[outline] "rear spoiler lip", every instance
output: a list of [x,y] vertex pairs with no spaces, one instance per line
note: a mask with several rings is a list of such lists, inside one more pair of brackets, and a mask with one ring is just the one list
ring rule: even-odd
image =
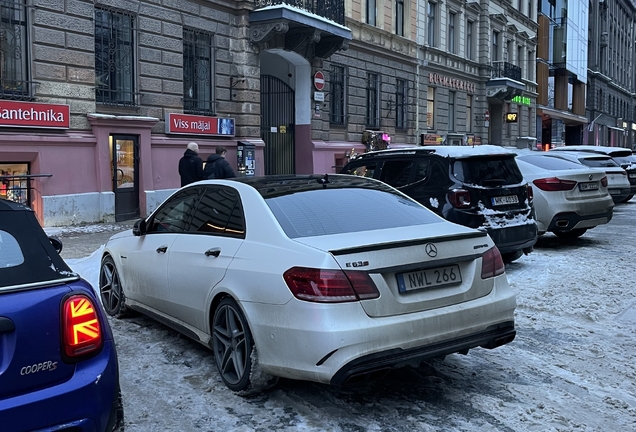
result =
[[480,238],[487,237],[487,232],[476,231],[472,232],[452,235],[449,236],[421,238],[404,241],[400,241],[385,243],[380,243],[341,249],[332,250],[328,251],[335,256],[389,249],[405,247],[428,244],[433,242],[438,243],[463,239]]

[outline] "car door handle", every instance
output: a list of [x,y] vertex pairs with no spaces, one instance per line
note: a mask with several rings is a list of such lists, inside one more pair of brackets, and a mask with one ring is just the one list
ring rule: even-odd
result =
[[156,249],[157,254],[158,253],[165,253],[167,251],[168,247],[167,246],[163,246]]
[[219,256],[221,251],[220,248],[211,248],[205,252],[205,256],[212,256],[217,257]]

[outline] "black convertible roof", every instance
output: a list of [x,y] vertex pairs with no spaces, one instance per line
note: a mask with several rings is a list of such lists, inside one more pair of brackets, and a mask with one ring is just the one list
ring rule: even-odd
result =
[[[0,199],[0,292],[7,290],[24,289],[68,282],[80,278],[68,266],[56,251],[38,221],[32,209],[23,205],[6,200]],[[17,242],[18,248],[10,248],[9,244],[15,245],[14,238]],[[3,242],[5,246],[4,255],[2,250]],[[15,265],[10,262],[21,262]],[[19,258],[22,253],[23,261]]]

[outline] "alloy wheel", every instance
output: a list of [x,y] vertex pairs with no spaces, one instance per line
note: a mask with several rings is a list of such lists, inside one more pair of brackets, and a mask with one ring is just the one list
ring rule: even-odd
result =
[[106,257],[102,263],[99,282],[101,299],[105,310],[110,316],[120,316],[123,311],[123,304],[124,300],[122,288],[118,273],[114,263],[110,257]]
[[222,302],[215,314],[213,325],[213,342],[215,359],[220,373],[227,386],[234,390],[242,390],[248,382],[246,375],[249,375],[251,358],[251,342],[245,320],[241,312],[229,302]]

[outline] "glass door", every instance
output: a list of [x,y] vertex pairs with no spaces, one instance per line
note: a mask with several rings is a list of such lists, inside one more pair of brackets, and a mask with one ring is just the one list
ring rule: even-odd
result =
[[113,191],[115,195],[115,220],[120,221],[138,218],[140,214],[139,207],[138,164],[138,136],[114,135],[109,136],[109,142],[111,158],[111,169],[113,184]]

